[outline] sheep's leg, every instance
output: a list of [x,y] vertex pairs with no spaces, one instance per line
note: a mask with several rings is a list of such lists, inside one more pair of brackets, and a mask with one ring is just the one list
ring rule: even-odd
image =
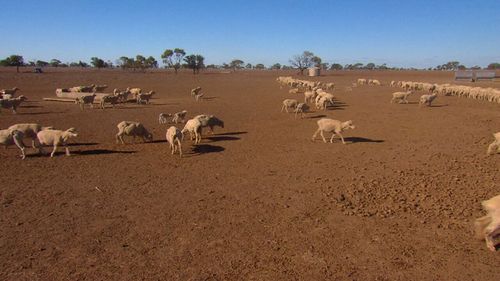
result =
[[327,144],[327,142],[324,136],[323,131],[324,130],[320,130],[320,134],[325,144],[326,142]]
[[71,156],[69,149],[67,145],[67,144],[64,145],[65,147],[66,156]]
[[312,141],[314,141],[317,135],[320,130],[321,129],[317,129],[313,135],[312,137]]
[[330,139],[330,143],[333,143],[334,136],[337,134],[334,132],[333,131],[331,138]]
[[54,147],[50,157],[54,157],[55,153],[57,149],[57,144],[54,144]]
[[179,139],[175,139],[177,140],[177,147],[179,151],[180,157],[182,157],[182,147],[181,143]]
[[346,144],[343,137],[340,133],[335,133],[339,135],[341,139],[343,144]]
[[281,111],[282,113],[285,108],[285,105],[283,105],[281,109]]

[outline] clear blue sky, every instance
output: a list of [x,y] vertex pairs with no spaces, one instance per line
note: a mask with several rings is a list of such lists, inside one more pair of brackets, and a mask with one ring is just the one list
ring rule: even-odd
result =
[[308,0],[275,1],[271,0],[206,0],[179,1],[87,0],[0,0],[2,19],[0,23],[0,58],[13,54],[23,55],[26,61],[35,59],[48,60],[56,57],[64,62],[83,60],[88,62],[93,55],[113,62],[121,56],[152,55],[160,61],[160,54],[167,48],[183,47],[188,53],[203,54],[207,64],[219,64],[238,58],[253,64],[262,63],[268,65],[278,62],[284,64],[294,55],[306,50],[310,50],[327,62],[352,63],[386,63],[391,66],[418,67],[435,66],[455,59],[468,66],[477,65],[484,66],[491,62],[500,62],[500,0],[377,0]]

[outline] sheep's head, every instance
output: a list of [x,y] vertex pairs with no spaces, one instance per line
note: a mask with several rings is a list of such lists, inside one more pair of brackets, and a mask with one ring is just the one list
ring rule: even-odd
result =
[[[77,132],[75,128],[72,127],[68,129],[67,128],[66,132],[74,133],[78,133]],[[53,128],[51,127],[50,127],[48,128]]]
[[153,140],[153,135],[151,133],[147,133],[146,135],[146,139],[150,142],[154,141]]
[[355,125],[354,127],[352,120],[351,120],[344,122],[342,125],[343,129],[355,129]]
[[29,99],[23,95],[21,95],[17,98],[22,101],[27,100]]
[[13,90],[15,91],[19,91],[20,89],[16,87],[14,87]]

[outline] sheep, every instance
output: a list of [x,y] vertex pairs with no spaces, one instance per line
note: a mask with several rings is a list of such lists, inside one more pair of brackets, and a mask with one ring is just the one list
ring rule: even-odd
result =
[[381,86],[381,84],[379,80],[373,79],[371,82],[372,86],[373,85]]
[[13,98],[16,92],[20,90],[19,88],[15,87],[11,89],[4,89],[0,90],[0,96],[4,99],[9,99]]
[[304,103],[311,102],[314,100],[317,94],[316,91],[305,91],[304,94]]
[[291,94],[295,94],[299,93],[299,89],[297,88],[292,88],[294,89],[290,89],[289,92]]
[[75,104],[79,104],[81,110],[84,110],[84,105],[86,104],[90,104],[90,107],[93,108],[93,103],[96,96],[95,92],[94,94],[90,95],[86,95],[79,97],[78,96],[75,100]]
[[334,103],[334,95],[326,92],[319,92],[318,95],[315,100],[316,108],[319,109],[325,109],[327,108],[328,104],[333,105]]
[[109,86],[105,85],[93,85],[92,90],[92,92],[96,93],[97,92],[102,92]]
[[12,109],[13,113],[15,114],[17,113],[17,109],[23,101],[27,100],[27,99],[24,95],[20,95],[20,96],[16,98],[6,99],[0,99],[0,108]]
[[202,99],[204,95],[203,93],[199,93],[195,95],[195,99],[196,101],[200,101],[200,99]]
[[204,127],[208,127],[212,135],[213,133],[214,135],[214,127],[217,126],[223,128],[224,128],[224,122],[218,118],[213,115],[209,115],[201,114],[203,115],[198,115],[193,118],[193,119],[197,119],[200,121],[202,129]]
[[411,91],[408,91],[404,92],[395,92],[391,95],[393,96],[390,102],[391,103],[398,101],[398,103],[402,103],[403,102],[407,104],[408,104],[408,100],[407,99],[410,94],[412,94],[412,92]]
[[[188,111],[184,110],[180,112],[178,112],[173,114],[173,117],[172,122],[173,122],[177,124],[179,120],[182,124],[183,122],[184,124],[185,115],[186,117],[187,112]],[[180,119],[182,120],[180,121],[179,119]]]
[[485,239],[487,248],[492,251],[496,251],[496,247],[500,242],[495,242],[495,238],[500,235],[500,195],[481,202],[482,207],[488,214],[480,218],[476,219],[475,223],[476,236],[481,239]]
[[331,82],[330,83],[326,83],[325,86],[326,89],[329,90],[333,90],[335,87],[335,83]]
[[134,144],[137,136],[142,138],[144,142],[153,140],[153,136],[142,124],[138,122],[128,121],[121,121],[117,126],[117,127],[119,131],[116,135],[115,137],[118,144],[120,140],[122,144],[125,144],[123,137],[125,135],[129,136],[133,136]]
[[168,123],[167,117],[171,117],[172,115],[173,114],[160,113],[159,116],[159,124],[164,124]]
[[131,93],[128,91],[121,91],[121,92],[117,89],[115,89],[113,93],[113,95],[118,97],[118,101],[122,103],[124,103],[128,101],[128,95]]
[[363,85],[367,84],[367,80],[365,79],[359,78],[361,79],[357,79],[357,84],[362,85]]
[[330,143],[333,143],[333,139],[335,135],[339,135],[341,139],[343,144],[346,144],[341,133],[343,131],[347,129],[354,129],[355,127],[352,121],[351,120],[344,122],[328,118],[323,118],[317,121],[318,127],[318,128],[314,134],[313,134],[312,138],[313,142],[319,132],[322,138],[325,143],[327,142],[323,134],[323,132],[333,132],[333,133],[330,139]]
[[101,97],[100,104],[101,109],[105,109],[105,104],[108,103],[110,103],[113,108],[115,104],[117,104],[120,98],[120,96],[110,95],[106,95]]
[[493,135],[495,139],[488,147],[487,151],[487,155],[491,155],[495,153],[496,152],[500,152],[500,132],[498,132],[494,134]]
[[137,95],[141,93],[142,93],[142,89],[138,88],[129,88],[129,86],[126,90],[126,92],[127,92],[132,95],[133,99],[137,99]]
[[198,86],[198,87],[192,89],[191,92],[191,96],[195,97],[197,95],[201,92],[202,88]]
[[4,130],[0,130],[0,144],[4,145],[6,149],[9,145],[11,145],[15,144],[21,151],[21,158],[25,160],[25,146],[23,142],[24,135],[21,131],[17,130],[5,129]]
[[136,95],[136,98],[137,104],[141,104],[144,103],[149,104],[149,101],[155,93],[154,91],[151,91],[147,93],[140,93]]
[[182,131],[180,132],[184,135],[187,132],[191,133],[190,134],[190,139],[193,140],[193,134],[195,137],[194,144],[197,144],[201,142],[202,134],[202,125],[199,119],[195,118],[194,118],[187,121]]
[[298,102],[297,100],[293,99],[286,99],[282,102],[282,106],[281,111],[282,113],[284,109],[287,113],[289,112],[288,109],[291,108],[295,108],[297,106]]
[[394,80],[390,82],[390,87],[395,87],[396,85],[396,80],[395,82]]
[[18,131],[22,133],[24,138],[31,138],[32,140],[32,148],[36,148],[35,142],[37,139],[37,133],[43,130],[53,129],[53,127],[43,127],[39,124],[33,123],[22,123],[20,124],[15,124],[9,127],[8,130],[14,130]]
[[92,85],[88,86],[77,86],[66,89],[70,92],[75,92],[88,93],[92,93],[95,86],[93,83]]
[[177,128],[174,126],[172,126],[167,130],[166,135],[166,139],[170,146],[172,156],[176,151],[178,148],[179,152],[181,158],[182,156],[182,151],[181,140],[183,140],[183,135],[181,131]]
[[309,105],[308,105],[305,103],[300,103],[296,106],[295,111],[295,118],[297,118],[297,114],[300,113],[301,113],[301,117],[302,119],[305,115],[304,113],[308,112],[309,110]]
[[70,152],[67,146],[67,142],[69,138],[77,137],[78,135],[74,128],[70,128],[65,131],[48,129],[50,130],[43,130],[37,133],[37,138],[41,145],[39,148],[40,154],[44,154],[42,146],[45,145],[53,145],[54,147],[50,157],[54,157],[56,151],[59,145],[63,145],[65,148],[66,156],[70,156]]
[[420,101],[419,105],[422,106],[424,104],[425,104],[430,107],[433,100],[437,97],[437,93],[432,93],[434,94],[427,94],[423,95],[420,97]]

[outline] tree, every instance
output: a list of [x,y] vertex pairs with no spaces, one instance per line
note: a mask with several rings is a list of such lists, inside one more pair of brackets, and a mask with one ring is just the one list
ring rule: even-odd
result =
[[235,59],[231,61],[229,65],[230,65],[230,69],[231,68],[234,70],[238,69],[243,68],[243,66],[244,62],[242,60],[238,59]]
[[315,55],[312,59],[313,62],[315,67],[321,67],[322,61],[322,59],[320,57],[316,56]]
[[466,70],[466,66],[462,65],[458,65],[457,68],[459,70]]
[[101,59],[97,57],[92,57],[91,60],[91,65],[94,67],[99,69],[102,68],[106,67],[106,63]]
[[336,63],[332,63],[330,67],[330,70],[342,70],[343,68],[344,67],[340,64]]
[[245,67],[247,69],[252,69],[253,67],[254,66],[250,63],[247,63]]
[[45,61],[38,60],[35,62],[35,66],[38,67],[45,67],[49,65],[49,63]]
[[487,67],[487,69],[500,69],[500,63],[490,63]]
[[24,65],[24,60],[22,56],[18,55],[11,55],[5,59],[0,61],[0,65],[5,66],[16,66],[16,72],[19,73],[19,67]]
[[147,58],[146,59],[146,67],[151,68],[158,68],[158,63],[154,57],[150,56]]
[[181,63],[183,59],[186,54],[184,50],[179,48],[175,48],[173,54],[174,52],[174,57],[173,62],[174,60],[174,67],[176,75],[178,70],[181,66]]
[[144,56],[140,55],[136,55],[135,62],[136,67],[142,69],[140,70],[144,70],[146,67],[146,58]]
[[61,61],[57,59],[52,59],[50,62],[50,66],[58,68],[56,67],[59,67],[61,65]]
[[276,63],[270,67],[272,68],[270,69],[275,69],[278,70],[282,68],[280,67],[282,67],[280,63]]
[[375,64],[373,63],[369,63],[366,65],[366,69],[372,70],[375,69]]
[[329,63],[321,63],[320,66],[321,69],[327,70],[329,67]]
[[186,67],[193,70],[193,74],[199,73],[199,70],[204,67],[204,57],[200,55],[196,55],[192,54],[191,55],[184,57],[185,64],[183,65]]
[[265,69],[265,65],[260,63],[255,65],[255,69],[259,69],[260,70]]
[[304,51],[303,53],[299,55],[295,55],[290,61],[291,65],[298,69],[299,69],[301,75],[303,75],[303,71],[309,67],[310,67],[314,64],[313,58],[315,57],[313,53],[308,51]]

